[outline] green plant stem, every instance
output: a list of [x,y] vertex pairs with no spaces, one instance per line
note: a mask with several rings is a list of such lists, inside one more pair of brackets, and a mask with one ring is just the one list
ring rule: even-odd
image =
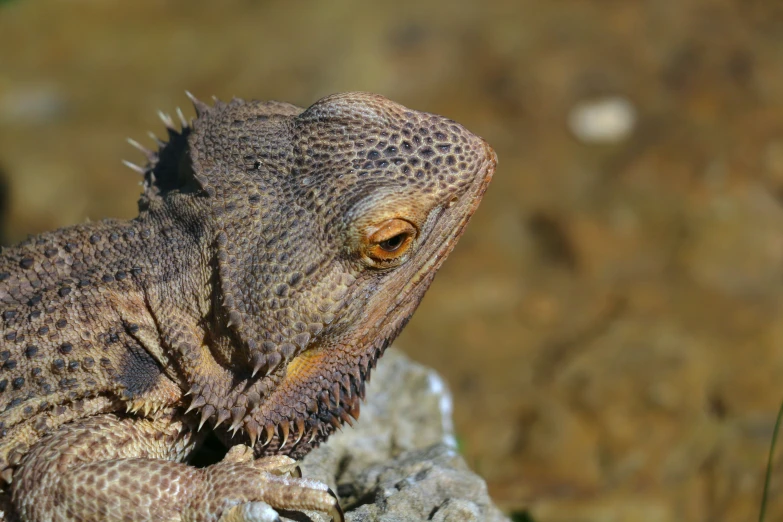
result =
[[783,402],[782,402],[778,413],[774,427],[768,460],[761,504],[759,518],[759,522],[763,522],[766,510],[769,487],[771,479],[771,474],[776,442],[781,422],[783,418]]

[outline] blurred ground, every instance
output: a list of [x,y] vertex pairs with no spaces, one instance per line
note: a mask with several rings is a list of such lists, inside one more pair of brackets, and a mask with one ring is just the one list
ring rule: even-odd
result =
[[[3,235],[12,242],[32,233],[93,218],[134,215],[138,186],[133,174],[120,166],[119,158],[141,160],[123,141],[163,129],[154,112],[187,105],[184,88],[201,97],[280,99],[306,106],[325,94],[347,90],[377,91],[413,108],[445,114],[485,137],[498,150],[500,168],[479,212],[398,344],[416,359],[441,371],[454,389],[457,429],[467,461],[488,479],[492,495],[503,508],[526,511],[535,521],[730,521],[756,517],[774,416],[783,392],[783,3],[758,0],[630,0],[363,2],[165,1],[153,2],[16,0],[0,3],[0,168],[6,175],[9,207]],[[576,139],[567,126],[573,108],[606,96],[620,97],[637,113],[630,133],[602,144]],[[783,518],[783,459],[777,459],[768,521]]]

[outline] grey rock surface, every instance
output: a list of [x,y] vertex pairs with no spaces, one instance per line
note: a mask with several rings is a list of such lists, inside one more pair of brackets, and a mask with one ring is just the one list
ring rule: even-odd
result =
[[[303,476],[326,482],[339,496],[349,522],[473,521],[508,521],[489,498],[484,480],[471,471],[457,451],[451,418],[451,397],[445,384],[435,372],[412,361],[391,347],[379,362],[367,390],[367,401],[362,407],[360,419],[353,428],[347,428],[330,438],[326,444],[310,453],[302,462]],[[316,522],[329,520],[324,515],[308,512],[309,517]],[[290,513],[290,520],[303,521],[301,517]]]

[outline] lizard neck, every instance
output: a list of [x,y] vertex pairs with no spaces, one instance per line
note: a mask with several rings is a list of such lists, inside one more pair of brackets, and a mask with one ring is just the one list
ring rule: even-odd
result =
[[169,202],[153,204],[132,222],[139,235],[145,238],[138,254],[143,263],[154,268],[138,276],[139,289],[144,299],[148,330],[144,346],[183,390],[187,390],[192,383],[185,368],[188,361],[197,360],[204,346],[210,346],[213,331],[215,302],[213,232],[203,224],[211,221],[203,216],[207,209],[193,201],[178,200],[175,195]]

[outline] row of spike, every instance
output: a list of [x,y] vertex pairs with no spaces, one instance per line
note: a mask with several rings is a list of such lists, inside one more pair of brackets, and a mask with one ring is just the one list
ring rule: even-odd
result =
[[[177,127],[173,118],[168,114],[158,110],[158,116],[170,134],[180,134],[181,132],[190,128],[192,122],[185,117],[181,109],[177,106],[176,113],[180,123],[180,128]],[[127,138],[126,141],[132,146],[141,152],[146,158],[149,165],[154,165],[158,159],[158,152],[147,148],[132,138]],[[184,91],[193,104],[197,117],[200,117],[208,112],[211,107],[202,101],[197,99],[191,92]],[[142,175],[147,175],[149,167],[143,167],[127,160],[121,160],[125,166]],[[157,145],[159,149],[166,146],[167,142],[160,139],[153,133],[149,131],[148,135]],[[220,102],[217,98],[213,97],[215,103]]]
[[252,448],[258,442],[261,448],[267,447],[277,435],[279,443],[274,450],[275,454],[284,449],[290,440],[292,448],[296,446],[304,439],[308,445],[324,440],[333,430],[341,430],[344,422],[352,426],[359,417],[361,397],[356,395],[336,408],[330,405],[330,409],[318,415],[312,415],[306,420],[301,417],[297,417],[277,424],[267,423],[262,426],[252,420],[247,421],[242,429],[248,434]]
[[[184,394],[192,397],[191,402],[185,413],[188,413],[195,410],[199,410],[201,414],[198,429],[200,430],[209,419],[215,417],[215,428],[231,419],[231,424],[228,430],[235,434],[241,428],[247,412],[246,408],[240,405],[229,408],[221,408],[209,403],[207,396],[201,392],[209,386],[196,383]],[[281,354],[274,352],[267,354],[262,354],[257,352],[250,358],[253,365],[250,378],[265,378],[278,369],[283,361]]]
[[[292,446],[298,445],[308,435],[306,442],[311,445],[316,438],[324,439],[329,434],[322,428],[327,424],[335,429],[341,429],[343,422],[353,426],[354,420],[358,420],[361,400],[365,397],[365,383],[369,375],[369,368],[363,370],[357,366],[350,374],[345,374],[327,390],[322,391],[318,396],[308,417],[297,416],[293,419],[278,423],[267,422],[262,424],[248,414],[248,410],[242,406],[236,406],[229,409],[219,408],[209,405],[203,395],[196,395],[186,412],[198,410],[200,414],[198,429],[202,429],[209,420],[214,418],[213,428],[217,428],[230,419],[233,423],[227,428],[233,437],[239,432],[246,433],[254,447],[258,441],[264,447],[270,444],[276,435],[280,442],[277,449],[285,447],[291,437]],[[195,391],[199,391],[199,387],[195,386]]]
[[[245,418],[239,429],[245,431],[250,439],[252,447],[259,441],[262,448],[269,445],[277,433],[279,441],[278,450],[285,447],[291,434],[293,434],[292,447],[298,444],[309,433],[307,443],[312,444],[316,438],[324,439],[332,430],[324,429],[327,423],[333,429],[340,430],[344,422],[352,426],[354,421],[359,419],[361,401],[364,397],[365,391],[364,381],[353,376],[344,375],[340,382],[335,382],[329,390],[324,390],[318,395],[317,404],[317,411],[311,413],[307,419],[298,416],[292,420],[288,420],[275,425],[269,421],[262,426],[252,418]],[[232,435],[236,434],[237,429],[232,429]]]

